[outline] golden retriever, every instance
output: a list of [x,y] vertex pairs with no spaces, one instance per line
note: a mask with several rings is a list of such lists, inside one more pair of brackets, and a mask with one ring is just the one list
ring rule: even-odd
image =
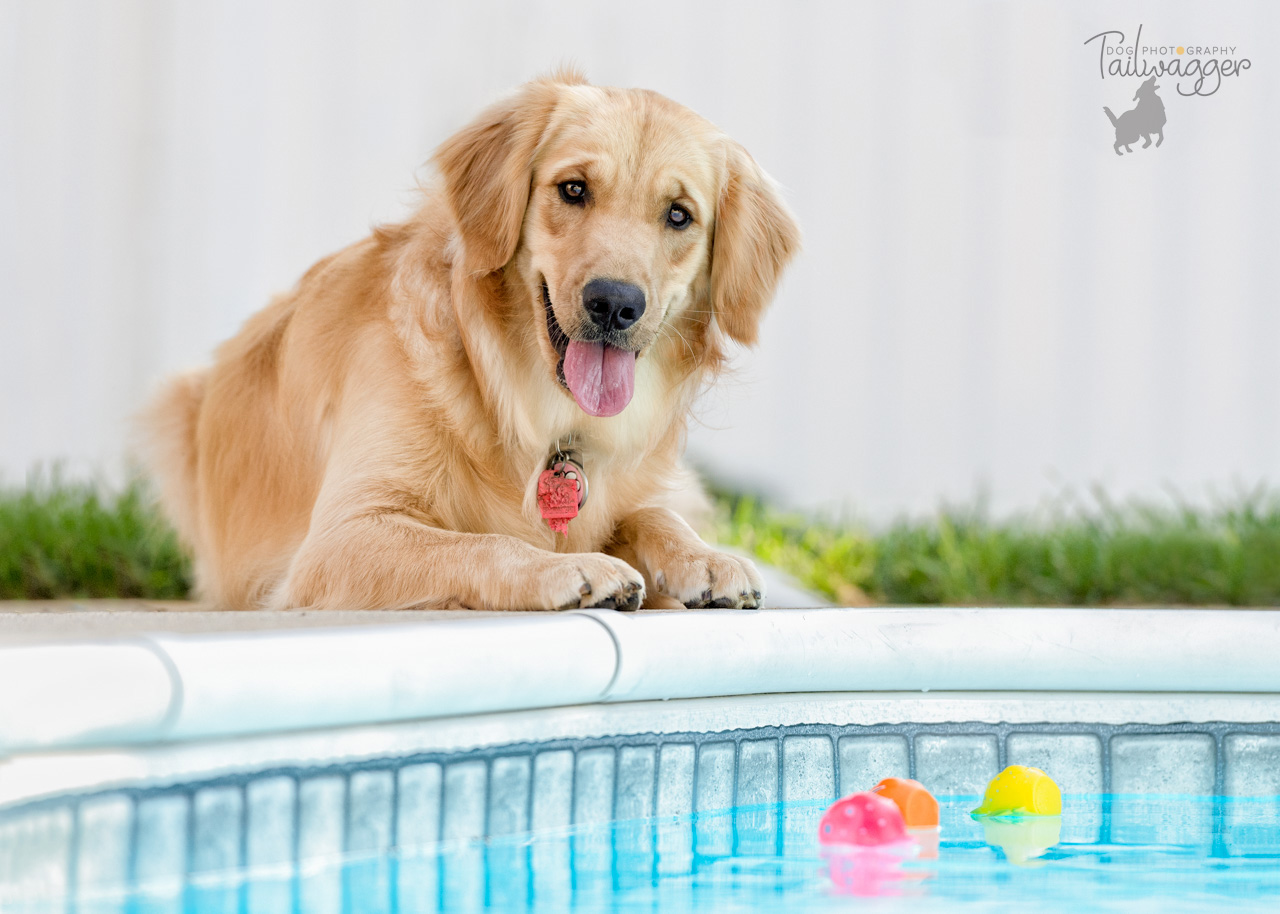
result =
[[[798,248],[799,232],[773,183],[739,145],[698,115],[650,91],[593,87],[571,71],[530,82],[442,144],[434,158],[437,173],[414,216],[319,262],[218,350],[213,366],[169,381],[144,416],[164,507],[195,557],[198,593],[227,608],[453,608],[547,610],[583,607],[758,607],[765,589],[751,562],[709,548],[677,511],[697,484],[680,462],[691,403],[723,363],[725,338],[750,345],[784,267]],[[556,498],[539,490],[549,468],[561,488],[561,508],[581,507],[562,536],[545,518]]]

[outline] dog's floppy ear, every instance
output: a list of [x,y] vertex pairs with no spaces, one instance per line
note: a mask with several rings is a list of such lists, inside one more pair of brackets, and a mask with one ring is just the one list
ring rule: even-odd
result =
[[491,106],[474,121],[442,144],[433,159],[443,178],[447,200],[455,216],[463,240],[465,261],[471,272],[488,272],[502,268],[512,257],[517,246],[530,191],[534,158],[559,97],[561,84],[584,81],[576,73],[556,74],[549,78],[528,83],[511,96]]
[[747,346],[756,340],[760,320],[773,295],[782,270],[799,249],[800,231],[773,182],[740,145],[729,142],[727,156],[727,177],[717,205],[712,247],[711,292],[715,316],[722,329],[736,342]]

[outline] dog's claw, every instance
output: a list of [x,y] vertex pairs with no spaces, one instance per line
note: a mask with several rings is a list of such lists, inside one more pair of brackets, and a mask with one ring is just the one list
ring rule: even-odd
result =
[[587,607],[593,609],[607,609],[622,612],[631,612],[639,609],[641,601],[639,593],[639,588],[634,585],[628,585],[621,594],[614,594]]
[[706,608],[712,604],[713,594],[712,590],[708,589],[703,591],[699,598],[696,600],[685,603],[686,608]]

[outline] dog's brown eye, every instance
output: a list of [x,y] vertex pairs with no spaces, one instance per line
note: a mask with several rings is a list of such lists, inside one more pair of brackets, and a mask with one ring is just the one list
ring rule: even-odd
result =
[[692,222],[692,218],[688,211],[678,204],[672,204],[669,210],[667,220],[669,225],[677,229],[684,229]]
[[574,205],[579,205],[584,204],[587,190],[585,182],[577,181],[569,181],[559,184],[560,195],[565,202]]

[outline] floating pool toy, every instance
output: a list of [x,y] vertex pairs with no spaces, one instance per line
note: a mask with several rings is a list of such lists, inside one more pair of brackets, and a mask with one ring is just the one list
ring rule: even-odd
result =
[[1026,766],[1011,765],[994,778],[987,787],[981,806],[971,812],[975,816],[1057,816],[1061,814],[1061,792],[1055,782],[1042,770]]
[[983,819],[984,839],[989,845],[1000,848],[1009,862],[1018,866],[1041,866],[1044,862],[1035,860],[1059,842],[1061,829],[1061,818],[1057,816],[1030,816],[1017,819]]
[[819,840],[821,844],[861,847],[880,847],[909,841],[903,816],[896,804],[886,797],[868,791],[853,794],[838,801],[827,810],[819,823]]
[[894,802],[900,811],[907,828],[936,828],[939,824],[939,805],[937,801],[923,785],[916,780],[890,777],[882,780],[871,792],[887,798]]
[[908,835],[902,813],[892,800],[867,790],[839,800],[826,811],[819,825],[819,838],[830,879],[839,892],[864,896],[901,894],[901,881],[907,877],[901,869],[902,862],[918,854],[917,843]]

